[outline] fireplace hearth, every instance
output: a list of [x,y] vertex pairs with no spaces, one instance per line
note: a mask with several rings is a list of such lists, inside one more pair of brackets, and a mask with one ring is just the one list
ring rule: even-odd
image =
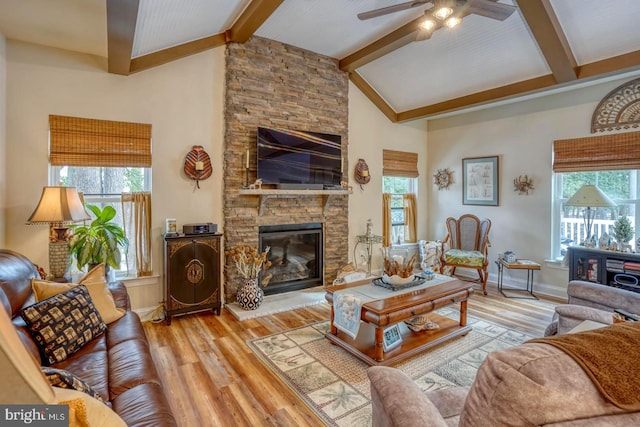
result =
[[303,224],[269,225],[259,227],[259,247],[261,252],[270,246],[268,259],[271,263],[270,267],[262,271],[259,281],[263,284],[268,283],[263,289],[266,295],[281,293],[319,286],[323,284],[323,228],[322,223],[305,223]]

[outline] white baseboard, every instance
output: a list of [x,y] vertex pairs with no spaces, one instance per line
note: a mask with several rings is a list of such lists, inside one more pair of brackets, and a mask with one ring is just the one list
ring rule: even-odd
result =
[[148,307],[141,308],[133,310],[140,318],[142,322],[149,321],[159,321],[164,320],[164,311],[160,312],[160,308],[164,304],[159,304],[158,306]]

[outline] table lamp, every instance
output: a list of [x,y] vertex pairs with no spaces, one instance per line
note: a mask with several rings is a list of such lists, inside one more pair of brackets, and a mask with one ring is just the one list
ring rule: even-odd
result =
[[604,207],[613,207],[617,206],[604,192],[595,185],[583,185],[565,204],[565,206],[584,207],[583,214],[585,225],[586,235],[585,242],[590,240],[592,227],[595,216],[595,209],[591,208]]
[[27,221],[27,224],[49,224],[51,232],[49,238],[49,262],[50,274],[55,278],[63,277],[67,269],[69,257],[69,250],[66,235],[68,228],[65,224],[91,219],[86,211],[75,187],[48,186],[43,188],[40,200],[36,208]]

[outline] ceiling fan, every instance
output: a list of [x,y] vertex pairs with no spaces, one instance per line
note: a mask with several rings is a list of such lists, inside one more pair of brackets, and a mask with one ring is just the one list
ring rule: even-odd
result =
[[443,26],[452,28],[461,22],[463,17],[470,14],[474,14],[502,21],[506,19],[517,9],[515,6],[497,2],[497,0],[414,0],[361,13],[357,15],[360,20],[366,20],[417,7],[427,5],[425,12],[425,19],[420,26],[420,30],[416,36],[416,40],[424,40],[430,38],[433,31]]

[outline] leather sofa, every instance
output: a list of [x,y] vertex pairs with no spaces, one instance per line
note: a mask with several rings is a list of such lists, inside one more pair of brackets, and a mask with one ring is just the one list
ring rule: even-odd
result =
[[573,358],[553,345],[531,342],[503,350],[489,353],[479,370],[471,387],[457,387],[445,388],[423,393],[417,384],[402,372],[394,368],[375,366],[368,369],[371,390],[373,427],[407,426],[418,427],[445,427],[449,426],[480,427],[515,426],[597,427],[610,426],[623,427],[640,425],[640,412],[621,409],[603,398],[591,379]]
[[[162,384],[154,364],[147,339],[138,315],[130,310],[130,302],[126,288],[122,282],[108,284],[117,307],[126,309],[124,316],[107,325],[107,330],[84,346],[65,360],[50,366],[56,368],[66,370],[91,386],[111,408],[129,426],[173,426],[177,425],[165,395]],[[20,315],[21,309],[35,303],[31,285],[31,279],[40,277],[36,268],[30,260],[14,251],[0,250],[0,304],[9,316],[22,342],[30,354],[43,365],[37,346],[27,329],[24,321]]]

